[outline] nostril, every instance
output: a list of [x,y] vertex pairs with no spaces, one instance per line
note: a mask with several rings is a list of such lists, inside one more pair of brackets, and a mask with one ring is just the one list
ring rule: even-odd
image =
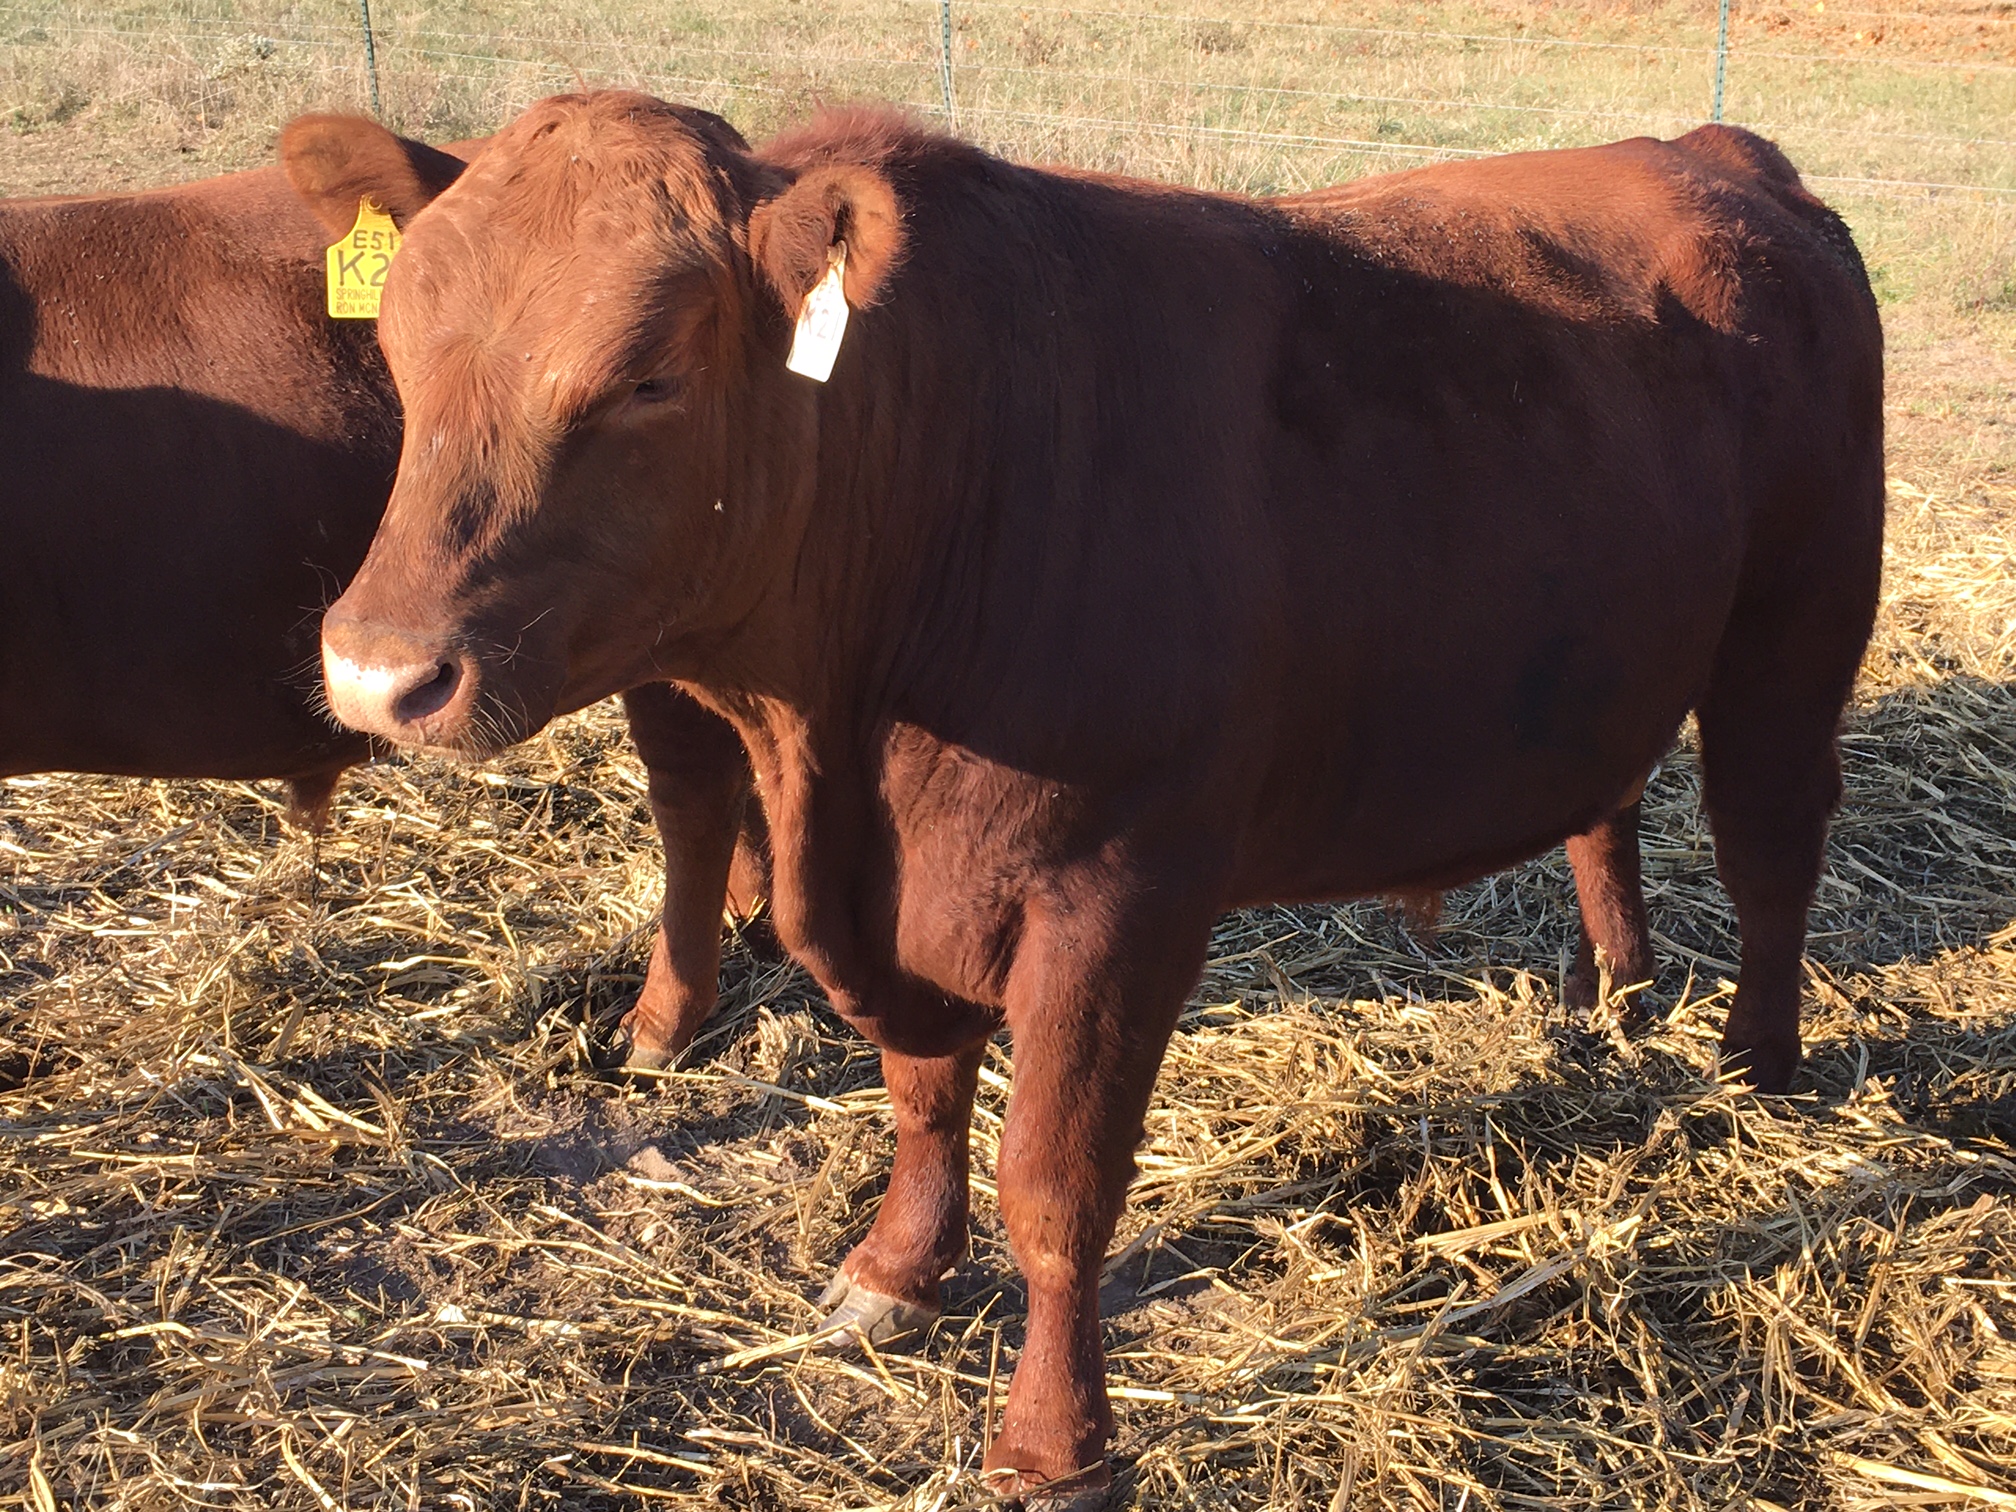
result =
[[461,670],[455,661],[444,660],[436,664],[431,676],[415,683],[395,698],[392,712],[399,724],[410,725],[427,719],[448,706],[453,699],[461,681]]

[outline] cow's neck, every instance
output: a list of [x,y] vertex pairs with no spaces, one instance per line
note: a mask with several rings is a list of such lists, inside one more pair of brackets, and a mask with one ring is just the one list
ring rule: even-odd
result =
[[1114,502],[1090,487],[1091,422],[1113,355],[1113,313],[1097,328],[1071,311],[1086,300],[1081,273],[1021,232],[1014,204],[960,205],[957,185],[914,212],[904,268],[880,306],[854,314],[834,376],[815,394],[804,523],[791,558],[778,562],[759,632],[767,686],[818,728],[850,724],[866,734],[896,719],[942,730],[950,739],[981,717],[1023,631],[1067,635],[1056,621],[1111,571]]
[[[1143,732],[1186,729],[1205,696],[1184,666],[1225,663],[1248,629],[1216,611],[1234,598],[1195,588],[1221,565],[1198,557],[1201,536],[1169,501],[1187,495],[1231,499],[1253,482],[1213,440],[1238,431],[1214,406],[1265,402],[1269,337],[1221,312],[1263,309],[1278,273],[1251,247],[1253,207],[970,162],[911,196],[906,260],[880,305],[856,313],[802,449],[811,471],[791,551],[772,565],[735,716],[767,776],[764,798],[785,849],[845,832],[863,845],[855,860],[826,847],[821,869],[873,866],[901,801],[886,769],[893,742],[927,765],[933,741],[953,760],[985,762],[1069,785],[1109,785],[1165,756]],[[805,919],[857,914],[878,881],[870,874],[820,880],[805,873]],[[1152,271],[1157,298],[1117,299]]]
[[931,329],[930,306],[914,314],[892,301],[856,315],[846,340],[856,344],[817,394],[803,448],[810,470],[801,500],[772,493],[779,515],[803,510],[793,549],[770,564],[770,587],[703,686],[745,740],[771,831],[774,899],[780,935],[851,1017],[884,979],[885,930],[871,922],[893,908],[894,865],[881,768],[892,729],[921,729],[957,744],[985,693],[990,607],[999,593],[1000,500],[990,496],[989,447],[976,438],[962,398],[989,404],[990,382],[955,372],[978,359],[971,329],[953,335],[970,346],[963,355]]

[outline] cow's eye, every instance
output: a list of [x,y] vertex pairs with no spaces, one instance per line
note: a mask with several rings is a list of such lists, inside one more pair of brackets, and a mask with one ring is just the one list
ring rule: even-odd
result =
[[685,390],[677,375],[661,375],[644,378],[625,378],[610,388],[595,412],[605,420],[620,423],[641,421],[647,415],[655,417],[661,412],[677,413]]

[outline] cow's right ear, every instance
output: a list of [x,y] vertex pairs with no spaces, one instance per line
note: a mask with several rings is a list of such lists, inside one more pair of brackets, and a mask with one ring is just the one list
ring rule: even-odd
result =
[[782,192],[758,205],[749,216],[749,253],[790,314],[795,314],[828,267],[830,249],[843,242],[846,249],[844,291],[848,304],[857,309],[874,306],[902,255],[905,239],[900,208],[893,186],[878,170],[860,164],[822,165],[803,170]]
[[368,198],[402,227],[459,176],[465,165],[461,159],[422,143],[399,137],[371,119],[344,115],[307,115],[290,122],[280,135],[279,158],[291,185],[335,239],[349,232],[357,220],[359,201]]

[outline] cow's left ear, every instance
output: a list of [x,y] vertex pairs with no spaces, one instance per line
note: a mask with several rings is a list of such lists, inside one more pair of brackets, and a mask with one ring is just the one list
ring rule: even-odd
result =
[[359,201],[368,198],[402,227],[458,176],[465,165],[461,158],[419,142],[397,136],[373,120],[347,115],[307,115],[291,121],[281,134],[278,153],[289,182],[334,238],[347,234],[357,220]]
[[795,315],[829,266],[829,250],[841,241],[847,246],[843,290],[849,305],[859,310],[876,304],[902,254],[905,239],[899,201],[887,178],[872,168],[856,165],[823,165],[804,170],[780,194],[759,204],[749,217],[750,256],[779,296],[787,313]]

